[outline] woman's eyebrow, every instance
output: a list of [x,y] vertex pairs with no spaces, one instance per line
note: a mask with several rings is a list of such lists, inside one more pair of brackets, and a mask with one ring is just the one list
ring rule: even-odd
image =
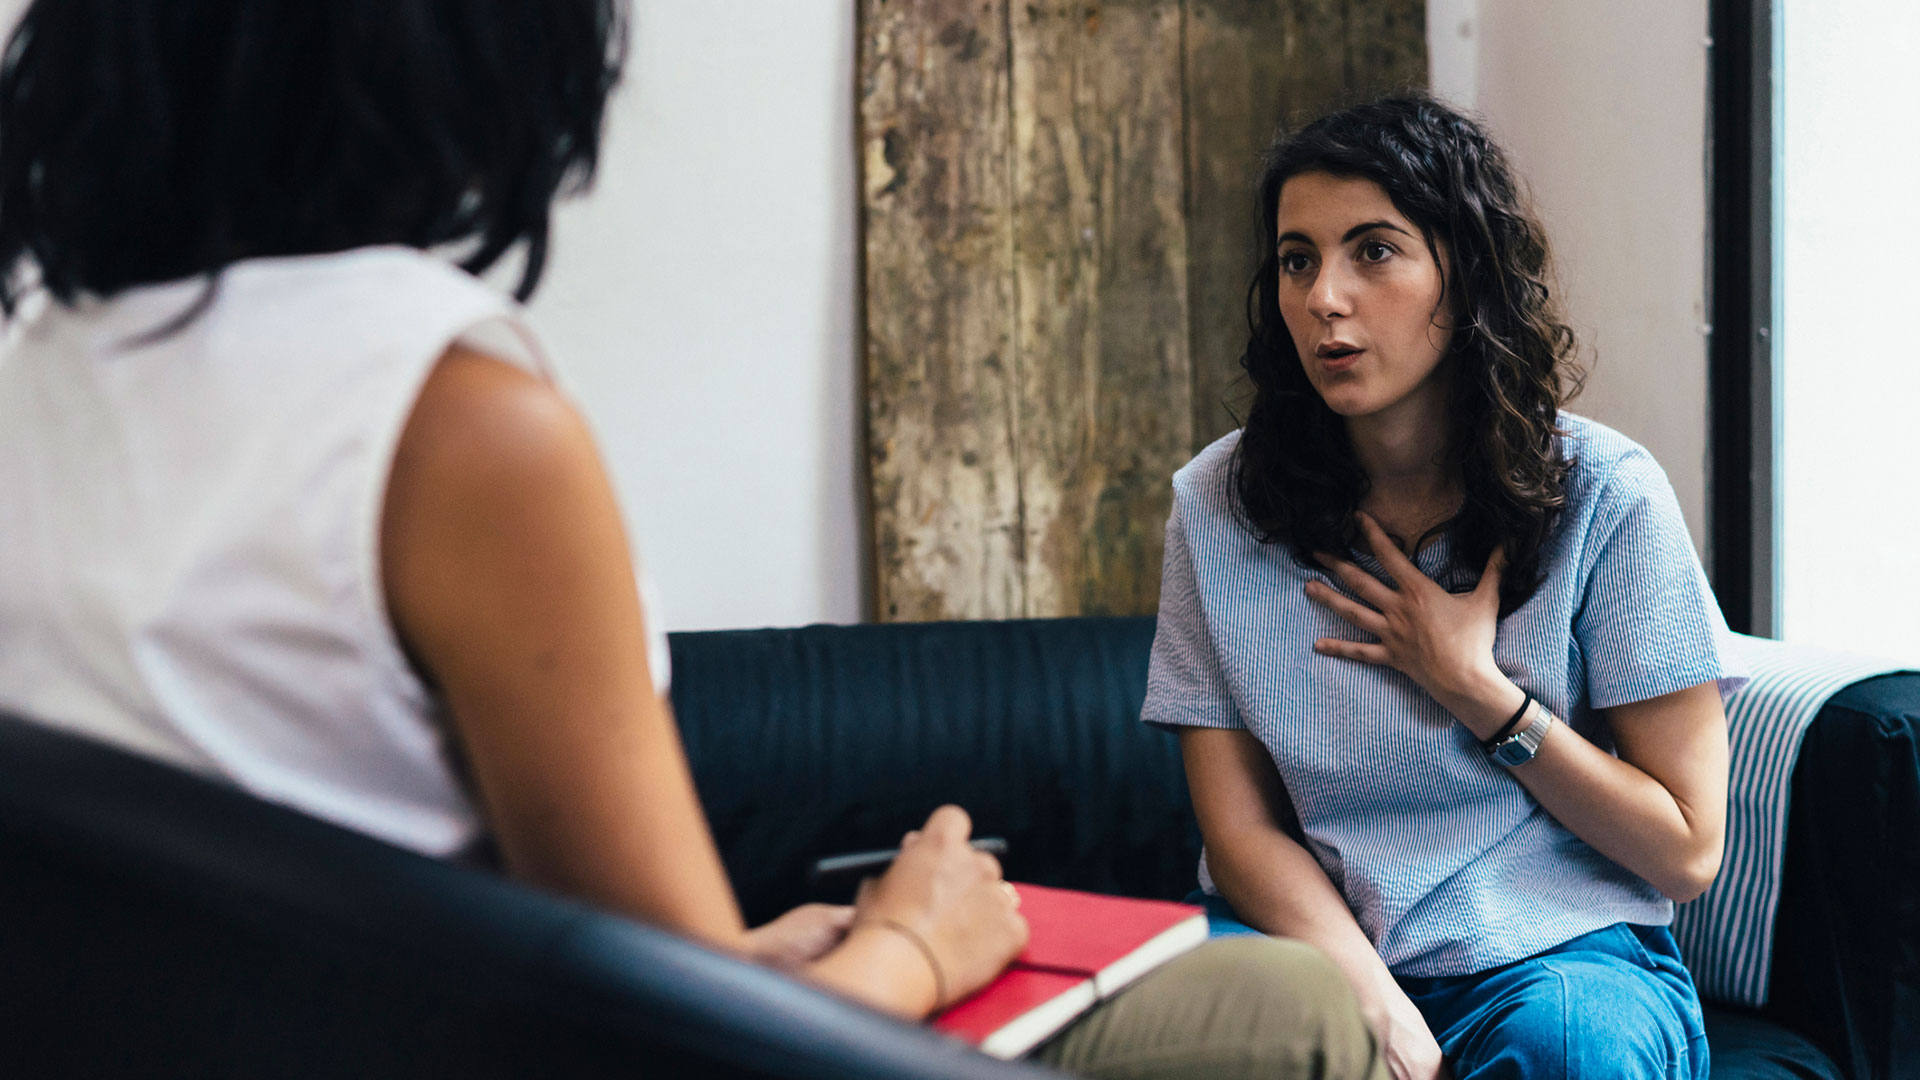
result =
[[1377,220],[1359,224],[1352,227],[1342,236],[1342,242],[1348,242],[1369,231],[1376,229],[1385,229],[1396,232],[1412,237],[1413,234],[1386,220]]
[[[1356,224],[1343,235],[1341,243],[1348,242],[1369,231],[1376,229],[1386,229],[1412,238],[1413,234],[1389,221],[1383,219]],[[1291,240],[1311,245],[1313,240],[1300,231],[1289,231],[1280,234],[1277,240],[1277,244],[1284,244]]]

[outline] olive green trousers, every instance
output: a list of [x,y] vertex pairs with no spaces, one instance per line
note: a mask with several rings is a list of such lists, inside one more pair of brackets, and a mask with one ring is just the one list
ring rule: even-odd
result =
[[1078,1019],[1032,1054],[1031,1059],[1078,1076],[1108,1080],[1156,1080],[1177,1078],[1237,1080],[1384,1080],[1386,1073],[1374,1039],[1341,972],[1317,950],[1298,941],[1249,936],[1217,939],[1159,968]]

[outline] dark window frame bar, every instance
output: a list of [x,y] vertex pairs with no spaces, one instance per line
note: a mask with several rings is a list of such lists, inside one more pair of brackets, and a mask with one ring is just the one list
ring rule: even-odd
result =
[[1779,502],[1777,498],[1779,297],[1776,285],[1776,159],[1779,121],[1775,83],[1781,69],[1776,0],[1710,0],[1711,63],[1708,278],[1710,311],[1709,360],[1708,564],[1713,585],[1730,628],[1767,638],[1778,634]]

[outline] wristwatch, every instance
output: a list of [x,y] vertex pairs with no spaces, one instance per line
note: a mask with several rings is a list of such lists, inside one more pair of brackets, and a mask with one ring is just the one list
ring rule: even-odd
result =
[[1527,721],[1511,734],[1487,749],[1490,759],[1510,768],[1532,761],[1554,721],[1552,714],[1536,700],[1529,703]]

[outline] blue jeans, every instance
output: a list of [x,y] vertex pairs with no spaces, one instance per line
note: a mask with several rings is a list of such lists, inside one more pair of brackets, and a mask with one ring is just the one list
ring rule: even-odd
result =
[[[1646,1080],[1707,1080],[1709,1056],[1698,994],[1668,929],[1620,923],[1582,936],[1518,962],[1469,975],[1434,978],[1396,978],[1426,1020],[1458,1080],[1516,1080],[1540,1078]],[[1225,900],[1196,893],[1188,900],[1206,907],[1213,936],[1259,933],[1239,920]]]

